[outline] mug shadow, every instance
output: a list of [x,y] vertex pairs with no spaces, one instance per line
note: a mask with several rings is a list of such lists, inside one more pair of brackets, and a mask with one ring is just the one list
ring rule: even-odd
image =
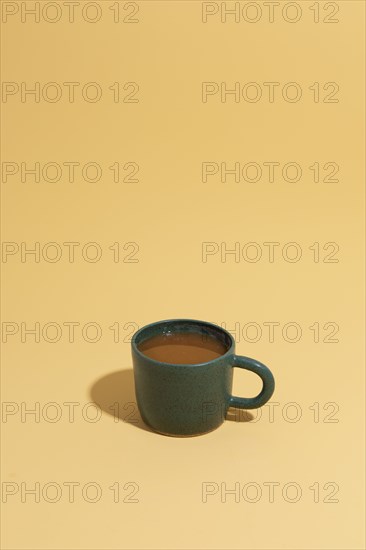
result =
[[252,413],[245,409],[241,409],[232,407],[230,407],[227,412],[226,416],[226,420],[230,421],[239,422],[249,422],[256,418],[255,417]]
[[135,393],[134,376],[132,368],[113,372],[103,376],[94,382],[90,389],[90,395],[91,399],[101,410],[109,415],[114,417],[115,421],[121,420],[126,423],[128,423],[135,427],[150,432],[154,431],[143,422],[137,406]]
[[[137,406],[135,392],[134,375],[132,369],[125,369],[113,372],[103,376],[95,381],[90,388],[90,396],[92,401],[104,412],[113,417],[116,421],[121,420],[135,427],[150,432],[154,431],[143,422]],[[227,412],[225,420],[239,422],[251,422],[255,417],[247,410],[230,407]]]

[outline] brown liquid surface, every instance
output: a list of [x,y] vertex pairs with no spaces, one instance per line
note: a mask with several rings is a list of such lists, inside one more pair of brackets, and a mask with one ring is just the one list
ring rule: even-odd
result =
[[140,344],[138,348],[143,354],[158,361],[173,364],[194,364],[207,362],[224,354],[228,350],[221,342],[210,336],[192,333],[169,333],[153,337]]

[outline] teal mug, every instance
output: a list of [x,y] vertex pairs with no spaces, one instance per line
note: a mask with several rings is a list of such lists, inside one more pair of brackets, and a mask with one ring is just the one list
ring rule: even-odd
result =
[[[223,423],[229,407],[244,409],[253,409],[263,406],[273,395],[275,383],[271,371],[257,360],[235,354],[235,341],[231,334],[217,325],[203,321],[187,319],[173,319],[153,323],[142,327],[133,335],[131,344],[136,396],[137,404],[143,421],[155,431],[164,435],[179,436],[191,436],[203,434],[212,431]],[[166,362],[148,357],[141,348],[151,338],[174,334],[193,334],[201,337],[215,339],[223,351],[222,355],[205,362],[193,364]],[[250,398],[232,396],[233,370],[236,367],[251,371],[257,374],[263,382],[262,390],[256,397]]]

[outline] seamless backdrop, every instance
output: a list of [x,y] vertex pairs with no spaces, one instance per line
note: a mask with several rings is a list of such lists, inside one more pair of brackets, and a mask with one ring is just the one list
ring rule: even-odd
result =
[[[310,2],[80,1],[75,3],[2,1],[2,273],[2,544],[5,549],[267,549],[364,549],[364,315],[364,1]],[[130,347],[132,333],[148,322],[179,317],[202,319],[222,325],[235,335],[238,353],[254,357],[268,365],[276,377],[276,391],[269,404],[258,411],[230,411],[227,421],[217,430],[204,436],[180,439],[153,434],[141,421],[135,404]],[[234,394],[249,396],[259,392],[259,381],[253,374],[234,371]]]

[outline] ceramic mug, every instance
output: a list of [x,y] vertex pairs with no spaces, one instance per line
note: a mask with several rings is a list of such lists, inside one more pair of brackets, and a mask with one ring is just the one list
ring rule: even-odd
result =
[[[235,354],[235,341],[231,334],[219,326],[203,321],[187,319],[171,319],[157,322],[144,326],[133,335],[131,344],[136,396],[137,404],[143,421],[155,431],[165,435],[180,436],[190,436],[203,434],[211,431],[223,423],[229,407],[252,409],[260,407],[270,399],[274,391],[274,379],[270,370],[257,360]],[[204,363],[194,364],[169,364],[148,357],[138,348],[145,340],[168,333],[195,333],[200,335],[213,337],[223,344],[226,350],[223,355]],[[232,396],[233,370],[236,367],[254,372],[262,379],[263,385],[261,392],[255,397],[249,398]]]

